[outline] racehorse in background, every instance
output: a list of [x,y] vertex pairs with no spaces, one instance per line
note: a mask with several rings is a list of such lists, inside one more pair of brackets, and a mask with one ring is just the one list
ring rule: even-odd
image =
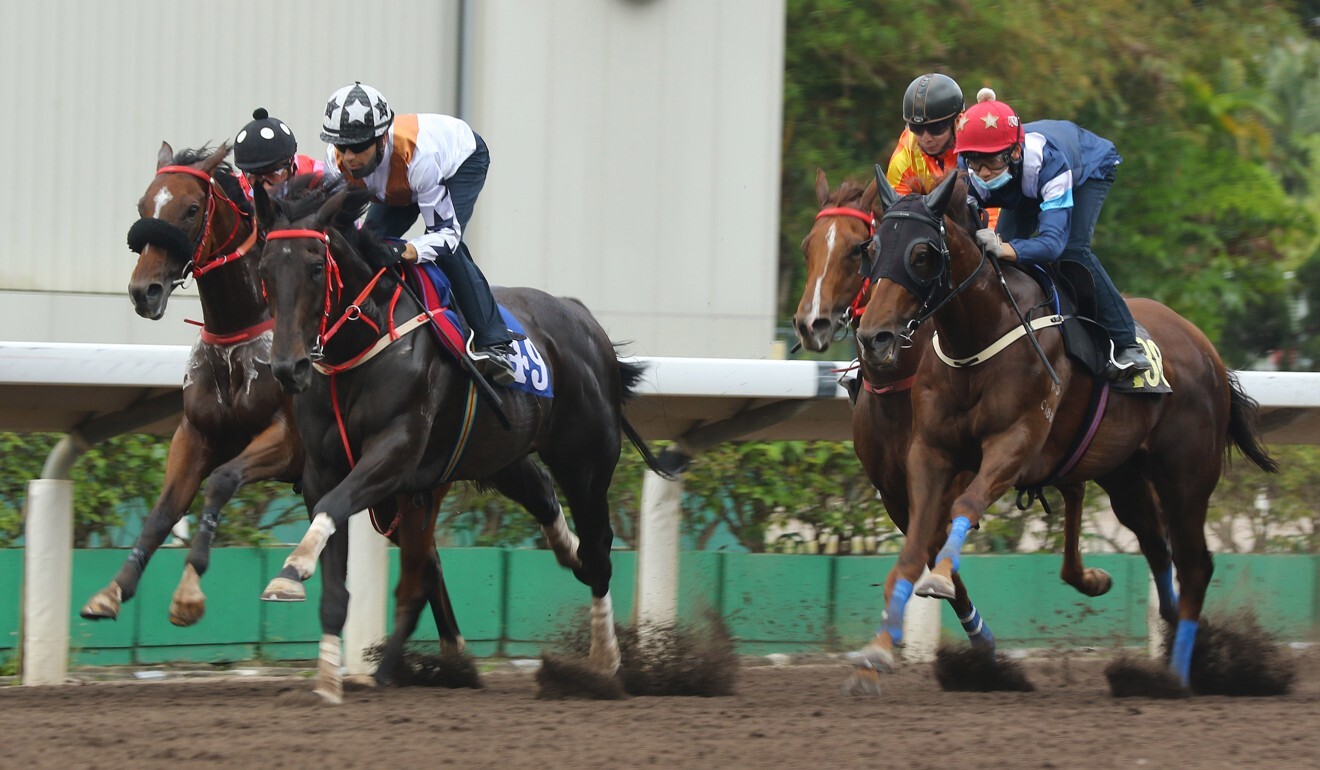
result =
[[[883,372],[900,364],[903,345],[925,321],[935,328],[931,351],[919,364],[912,400],[914,427],[907,465],[911,503],[908,537],[887,586],[885,626],[860,655],[869,667],[892,667],[891,647],[900,640],[903,611],[910,594],[949,596],[967,531],[977,526],[987,506],[1015,485],[1027,489],[1049,483],[1079,497],[1085,480],[1094,479],[1109,495],[1117,518],[1134,532],[1156,580],[1162,617],[1177,624],[1170,657],[1172,672],[1187,686],[1202,606],[1213,568],[1204,533],[1207,504],[1232,445],[1261,469],[1272,472],[1278,467],[1261,443],[1256,424],[1259,409],[1225,367],[1211,343],[1195,326],[1162,304],[1141,298],[1128,301],[1154,366],[1120,390],[1069,355],[1057,326],[1066,320],[1043,285],[1025,270],[1006,267],[978,248],[972,235],[981,224],[967,201],[965,179],[951,173],[932,192],[899,197],[877,173],[883,212],[878,229],[872,290],[856,334],[863,362]],[[931,542],[944,541],[931,574],[921,578]],[[965,487],[955,480],[961,473],[973,476]],[[1173,590],[1172,567],[1176,567],[1179,591]],[[949,489],[962,489],[948,505]]]
[[[132,551],[112,582],[89,600],[80,613],[88,619],[117,619],[122,603],[133,597],[146,564],[190,506],[203,480],[207,479],[204,503],[182,578],[171,603],[170,620],[177,626],[193,625],[205,614],[205,598],[199,583],[208,566],[210,548],[221,508],[242,484],[260,480],[299,481],[305,456],[293,420],[291,399],[282,392],[269,367],[273,323],[257,273],[259,238],[250,203],[225,159],[230,147],[186,149],[175,154],[168,143],[161,143],[155,176],[138,204],[141,219],[129,229],[129,246],[140,255],[128,288],[139,316],[161,319],[172,291],[191,277],[197,281],[204,319],[199,339],[191,351],[183,386],[183,417],[170,443],[163,488]],[[419,611],[419,596],[430,602],[443,645],[457,650],[463,646],[434,547],[419,550],[424,539],[415,534],[432,532],[443,488],[429,498],[390,500],[376,506],[378,515],[395,514],[396,527],[414,533],[401,539],[401,571],[398,608]],[[382,660],[381,674],[389,673],[388,660]]]
[[[879,211],[875,207],[878,189],[875,181],[864,187],[847,180],[831,192],[825,171],[818,169],[815,190],[820,209],[802,246],[806,260],[807,280],[793,323],[801,346],[815,352],[826,352],[838,332],[852,329],[872,288],[869,275],[870,248]],[[852,419],[853,447],[869,479],[880,495],[889,516],[899,530],[907,533],[909,516],[906,461],[912,423],[911,390],[917,365],[929,345],[929,329],[919,332],[912,345],[902,350],[894,367],[881,371],[860,360],[858,378],[850,385],[854,399]],[[995,638],[971,601],[960,575],[953,575],[954,595],[947,597],[974,648],[993,652]]]
[[[321,655],[314,692],[332,704],[343,701],[338,652],[347,599],[344,587],[346,530],[349,517],[373,501],[457,480],[475,480],[524,506],[539,523],[558,561],[590,588],[592,597],[590,667],[612,677],[621,663],[610,594],[612,533],[607,496],[625,430],[656,472],[659,466],[623,416],[623,405],[644,372],[641,366],[620,360],[608,336],[582,303],[526,288],[495,290],[495,297],[526,330],[526,339],[516,342],[520,355],[516,386],[501,390],[496,404],[433,335],[411,333],[433,317],[380,257],[386,247],[370,230],[333,226],[336,217],[353,220],[368,200],[360,191],[311,189],[298,194],[301,178],[292,181],[287,199],[271,201],[260,188],[254,191],[258,215],[269,236],[259,268],[276,322],[271,353],[272,370],[287,392],[294,393],[297,422],[308,455],[302,490],[313,520],[307,534],[263,593],[263,599],[296,601],[305,598],[304,582],[322,565]],[[551,477],[572,509],[576,535],[568,529]]]

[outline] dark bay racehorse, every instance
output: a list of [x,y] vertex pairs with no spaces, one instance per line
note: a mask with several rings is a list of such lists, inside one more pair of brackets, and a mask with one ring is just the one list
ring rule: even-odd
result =
[[[410,333],[427,315],[390,270],[373,268],[364,257],[385,248],[369,231],[329,226],[342,207],[356,215],[366,201],[356,193],[316,191],[297,199],[274,202],[257,190],[257,211],[270,236],[259,268],[276,319],[271,368],[286,390],[294,393],[297,422],[308,454],[303,491],[314,522],[262,597],[271,600],[301,600],[319,559],[322,567],[321,656],[315,692],[330,702],[340,702],[339,642],[347,596],[344,590],[345,526],[350,516],[372,501],[454,480],[477,480],[524,506],[538,521],[559,562],[592,590],[590,665],[612,676],[620,663],[610,592],[612,538],[607,493],[620,452],[621,430],[627,430],[654,469],[654,461],[623,418],[623,403],[642,374],[641,367],[619,360],[606,333],[580,302],[555,298],[533,289],[499,289],[494,297],[520,319],[533,346],[523,355],[541,358],[554,388],[551,399],[512,389],[502,390],[500,408],[509,425],[502,426],[486,397],[474,398],[475,385],[429,332]],[[577,535],[569,530],[551,480],[552,475],[572,509]],[[529,455],[537,452],[550,474]]]
[[[862,275],[869,254],[874,224],[880,212],[875,209],[877,186],[874,181],[864,188],[848,180],[831,192],[825,172],[818,170],[815,192],[821,209],[802,245],[807,264],[807,281],[793,322],[802,347],[820,353],[828,349],[837,331],[853,326],[869,294],[871,282]],[[862,361],[852,418],[853,446],[866,474],[879,493],[892,522],[903,532],[907,532],[909,519],[906,460],[912,425],[911,390],[917,365],[929,345],[929,328],[918,333],[911,346],[901,351],[894,366],[881,371]],[[948,598],[974,647],[993,651],[995,639],[971,601],[959,575],[953,575],[954,595]]]
[[[1013,303],[1033,322],[1052,314],[1042,287],[1023,271],[999,266],[977,248],[972,234],[979,225],[966,202],[965,180],[951,174],[933,191],[901,198],[880,178],[882,216],[872,291],[856,335],[864,362],[880,370],[897,366],[904,341],[925,321],[936,327],[933,344],[952,365],[934,354],[922,357],[912,397],[914,430],[907,466],[911,504],[908,538],[888,585],[886,625],[862,654],[878,669],[892,664],[890,648],[899,637],[904,607],[910,594],[947,596],[967,531],[977,525],[987,506],[1015,485],[1028,486],[1048,480],[1085,426],[1094,378],[1066,354],[1060,332],[1047,322],[1036,331],[1040,352],[1026,340],[1009,341],[1025,326]],[[1128,300],[1134,318],[1150,332],[1153,367],[1148,384],[1168,383],[1168,394],[1113,393],[1086,452],[1056,482],[1066,495],[1091,478],[1109,493],[1116,517],[1134,532],[1156,579],[1162,616],[1177,623],[1172,652],[1172,670],[1186,686],[1203,602],[1213,567],[1203,534],[1207,505],[1231,445],[1265,471],[1277,470],[1256,429],[1257,407],[1228,372],[1208,339],[1189,322],[1156,301]],[[944,541],[932,573],[915,585],[929,556],[929,543]],[[947,495],[959,473],[973,474],[970,481],[949,505]],[[1174,592],[1171,565],[1176,567],[1179,591]]]
[[[208,479],[203,508],[181,581],[172,600],[170,620],[181,627],[198,622],[206,608],[199,582],[209,563],[209,550],[221,508],[242,484],[260,480],[298,481],[303,469],[303,447],[293,423],[292,405],[270,372],[269,359],[273,324],[257,273],[258,234],[249,203],[225,158],[230,148],[183,150],[176,155],[168,143],[161,144],[157,172],[138,204],[140,219],[129,232],[129,245],[140,255],[128,289],[138,314],[149,319],[161,319],[171,292],[191,275],[197,282],[205,325],[189,359],[183,387],[184,413],[170,444],[163,489],[130,555],[112,582],[90,599],[80,613],[90,619],[116,619],[122,603],[133,596],[148,561],[192,503],[203,479]],[[408,552],[424,538],[404,537],[398,608],[415,606],[420,593],[431,601],[442,643],[459,649],[462,645],[434,549]],[[431,532],[443,489],[432,499],[387,501],[377,513],[401,512],[398,529]]]

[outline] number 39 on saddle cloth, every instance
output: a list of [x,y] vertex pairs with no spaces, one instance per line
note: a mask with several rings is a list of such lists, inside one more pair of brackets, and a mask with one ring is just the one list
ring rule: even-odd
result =
[[[433,263],[403,263],[404,273],[408,281],[433,317],[436,323],[428,325],[441,346],[457,360],[467,355],[465,342],[470,332],[460,317],[450,305],[451,284],[441,269]],[[522,322],[501,304],[498,308],[508,330],[512,332],[514,353],[509,359],[514,365],[514,381],[506,387],[541,397],[554,397],[550,370],[533,341],[527,337]]]

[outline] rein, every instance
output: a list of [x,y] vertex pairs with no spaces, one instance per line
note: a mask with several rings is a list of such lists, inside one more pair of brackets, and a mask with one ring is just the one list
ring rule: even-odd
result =
[[222,243],[207,255],[202,253],[210,237],[216,205],[218,184],[210,174],[190,166],[166,165],[157,170],[157,175],[172,173],[186,174],[204,181],[207,203],[202,229],[194,243],[194,252],[182,273],[182,277],[175,281],[175,287],[185,285],[189,275],[199,277],[216,268],[242,257],[251,250],[257,239],[257,228],[253,227],[248,237],[233,252],[223,253],[234,241],[243,222],[248,218],[237,205],[220,189],[218,195],[230,208],[235,215],[234,227]]

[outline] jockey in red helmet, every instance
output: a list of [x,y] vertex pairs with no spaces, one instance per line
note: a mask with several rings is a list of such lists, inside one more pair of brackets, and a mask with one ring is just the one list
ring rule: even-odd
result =
[[1091,249],[1095,225],[1121,159],[1112,143],[1068,121],[1046,120],[1023,124],[1010,106],[997,100],[993,90],[984,87],[978,94],[978,103],[967,109],[956,125],[956,148],[960,168],[969,171],[970,191],[984,206],[998,206],[1001,210],[997,227],[981,229],[975,236],[982,247],[1002,259],[1045,263],[1067,258],[1085,266],[1095,283],[1098,321],[1111,337],[1110,377],[1125,377],[1150,368],[1150,363],[1135,335],[1135,324],[1125,302]]

